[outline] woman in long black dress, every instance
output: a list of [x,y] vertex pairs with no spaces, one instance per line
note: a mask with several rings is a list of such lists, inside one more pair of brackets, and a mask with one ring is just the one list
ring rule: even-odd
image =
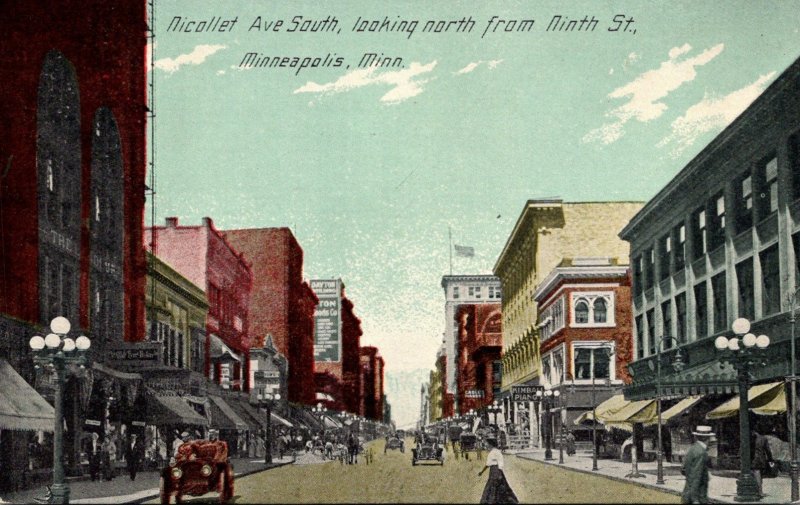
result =
[[504,471],[504,459],[501,451],[497,448],[496,443],[492,438],[487,441],[490,448],[484,468],[478,473],[479,477],[489,468],[490,473],[482,495],[480,503],[485,504],[514,504],[518,503],[518,499],[505,478]]

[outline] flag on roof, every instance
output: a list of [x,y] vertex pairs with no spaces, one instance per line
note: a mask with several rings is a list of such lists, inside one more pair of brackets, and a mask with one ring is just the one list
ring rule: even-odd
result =
[[454,245],[456,256],[463,257],[474,257],[475,253],[473,247],[468,246]]

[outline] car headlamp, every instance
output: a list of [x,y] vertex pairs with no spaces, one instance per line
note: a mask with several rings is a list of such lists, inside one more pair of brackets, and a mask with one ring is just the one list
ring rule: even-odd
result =
[[209,464],[204,464],[201,469],[201,475],[204,477],[208,477],[212,472],[212,468]]
[[176,467],[172,469],[171,474],[172,478],[175,479],[179,479],[181,478],[183,473],[181,469],[182,468]]

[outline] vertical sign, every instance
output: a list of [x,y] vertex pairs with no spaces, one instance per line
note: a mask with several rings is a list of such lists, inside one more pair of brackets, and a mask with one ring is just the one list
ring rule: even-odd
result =
[[330,362],[337,362],[341,361],[340,351],[341,347],[341,327],[340,306],[341,280],[311,280],[311,288],[316,294],[319,300],[315,313],[315,328],[314,351],[315,361]]

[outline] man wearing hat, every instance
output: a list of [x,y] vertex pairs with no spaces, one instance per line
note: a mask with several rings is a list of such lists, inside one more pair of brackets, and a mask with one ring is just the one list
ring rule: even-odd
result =
[[681,497],[683,503],[708,503],[708,495],[709,473],[708,468],[710,464],[710,458],[708,454],[708,442],[713,439],[714,435],[710,426],[697,426],[693,434],[695,437],[695,443],[691,445],[686,454],[682,468],[682,472],[686,478],[685,486]]

